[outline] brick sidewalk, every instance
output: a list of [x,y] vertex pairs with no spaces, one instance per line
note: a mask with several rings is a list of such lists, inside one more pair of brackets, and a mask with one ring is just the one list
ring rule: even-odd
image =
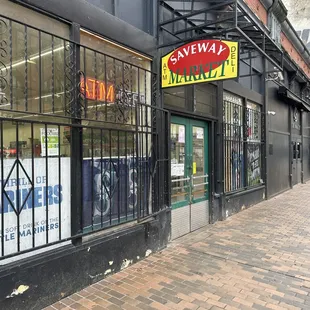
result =
[[148,258],[77,293],[45,309],[92,309],[96,310],[105,309],[206,309],[310,309],[310,239],[306,238],[310,235],[310,184],[297,186],[292,190],[268,201],[263,202],[228,219],[190,234],[171,243],[167,249]]

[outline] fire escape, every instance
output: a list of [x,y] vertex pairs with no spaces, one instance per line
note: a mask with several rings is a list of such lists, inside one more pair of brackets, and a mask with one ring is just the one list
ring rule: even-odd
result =
[[163,54],[167,53],[181,45],[194,40],[203,39],[215,39],[230,40],[239,42],[240,50],[240,61],[245,61],[250,58],[256,58],[259,54],[268,61],[268,65],[267,69],[271,71],[281,71],[283,67],[283,53],[280,46],[269,36],[268,30],[252,11],[248,7],[243,0],[158,0],[159,9],[158,12],[158,28],[159,48]]

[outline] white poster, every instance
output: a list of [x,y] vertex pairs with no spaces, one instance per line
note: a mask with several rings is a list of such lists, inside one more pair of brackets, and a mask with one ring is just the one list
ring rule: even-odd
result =
[[183,126],[179,126],[178,141],[180,143],[185,143],[185,127]]
[[203,139],[204,137],[204,132],[203,128],[201,128],[197,127],[196,130],[196,138],[199,139]]
[[184,164],[171,164],[171,176],[184,176]]
[[[3,161],[4,167],[4,176],[1,181],[5,188],[2,194],[0,189],[0,200],[1,204],[0,213],[0,249],[4,241],[4,256],[18,251],[18,235],[19,237],[20,251],[57,241],[64,238],[70,237],[71,229],[70,190],[70,158],[61,158],[60,165],[61,174],[59,175],[59,158],[49,158],[47,170],[45,158],[34,158],[33,173],[31,159],[26,159],[22,160],[18,163],[15,159],[6,159]],[[3,229],[1,217],[3,213],[4,221]],[[18,219],[17,214],[19,214],[19,230],[18,227]],[[32,180],[32,172],[35,176]],[[61,236],[59,234],[61,228]]]
[[[58,128],[50,128],[44,129],[46,128],[40,128],[41,134],[41,148],[42,152],[41,156],[43,157],[46,156],[46,145],[48,150],[47,155],[48,156],[58,156],[59,154],[59,133]],[[46,136],[46,132],[47,134],[47,139]]]

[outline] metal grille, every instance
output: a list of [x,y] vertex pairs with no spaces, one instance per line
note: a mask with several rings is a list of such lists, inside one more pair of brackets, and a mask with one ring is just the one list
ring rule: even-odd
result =
[[0,16],[0,65],[1,189],[0,258],[5,258],[69,240],[79,239],[84,235],[127,222],[144,220],[169,206],[169,155],[168,151],[169,125],[169,112],[156,107],[157,77],[152,72],[132,62],[128,62],[7,18]]
[[224,127],[225,177],[225,192],[231,192],[241,190],[261,183],[262,169],[262,149],[261,133],[262,123],[261,110],[259,105],[252,103],[248,103],[246,107],[241,98],[230,95],[224,95]]

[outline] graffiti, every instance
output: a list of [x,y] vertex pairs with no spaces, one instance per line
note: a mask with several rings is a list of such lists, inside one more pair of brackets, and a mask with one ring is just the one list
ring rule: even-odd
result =
[[254,185],[259,183],[260,181],[261,176],[260,159],[260,144],[249,144],[248,147],[248,155],[247,159],[248,163],[248,181],[249,185]]

